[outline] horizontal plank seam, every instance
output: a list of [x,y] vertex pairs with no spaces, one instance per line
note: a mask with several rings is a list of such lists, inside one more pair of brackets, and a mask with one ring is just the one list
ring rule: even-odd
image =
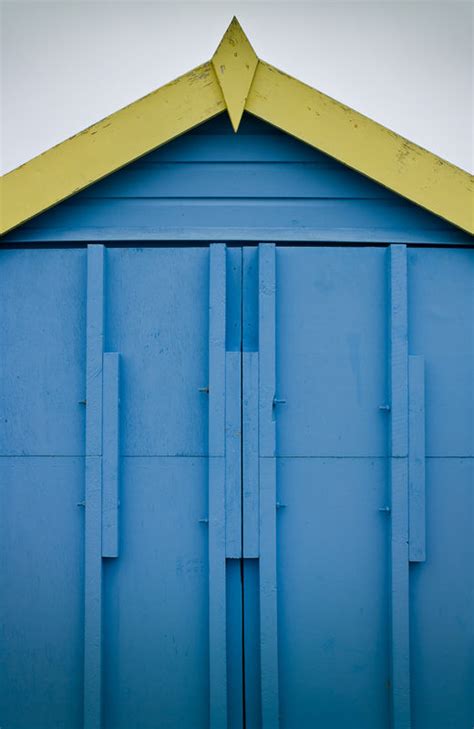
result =
[[[262,458],[322,460],[373,460],[406,459],[408,456],[374,455],[367,455],[363,456],[353,455],[336,456],[332,455],[305,455],[283,454],[285,455],[267,456],[259,456]],[[206,454],[123,454],[119,457],[128,459],[135,458],[159,458],[163,459],[170,458],[176,459],[185,458],[199,459],[218,458],[223,456],[209,456]],[[86,458],[86,454],[0,454],[0,458],[57,458]],[[446,455],[442,454],[440,455],[426,455],[426,460],[442,459],[465,460],[474,459],[474,454]]]

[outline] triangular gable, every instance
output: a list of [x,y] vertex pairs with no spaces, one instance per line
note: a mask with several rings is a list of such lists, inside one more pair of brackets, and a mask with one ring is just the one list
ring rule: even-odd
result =
[[334,158],[470,233],[474,233],[472,177],[466,172],[314,89],[285,74],[257,57],[235,17],[212,60],[108,117],[2,177],[2,234],[8,231],[158,147],[227,109],[234,129],[238,130],[243,111],[247,111]]
[[465,245],[471,242],[469,235],[453,225],[332,158],[244,111],[238,134],[234,133],[228,114],[222,113],[70,197],[7,234],[5,243],[75,243],[90,241],[136,242],[169,241],[260,241],[384,244],[400,242],[430,245]]

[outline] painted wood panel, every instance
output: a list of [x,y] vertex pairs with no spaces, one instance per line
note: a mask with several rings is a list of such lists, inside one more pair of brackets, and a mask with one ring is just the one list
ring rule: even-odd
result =
[[473,725],[474,715],[474,651],[471,638],[473,629],[474,583],[472,566],[474,562],[474,458],[444,458],[428,457],[426,463],[427,490],[426,494],[427,552],[426,562],[412,565],[410,578],[412,697],[412,729],[456,729]]
[[45,455],[68,456],[84,455],[85,449],[84,441],[86,384],[85,369],[86,347],[86,250],[2,251],[0,261],[1,358],[0,363],[0,455]]
[[0,642],[0,715],[3,726],[19,729],[66,727],[70,729],[83,729],[82,680],[83,648],[83,548],[84,508],[78,505],[84,499],[84,457],[35,457],[0,457],[0,511],[1,517],[0,540],[0,622],[2,636]]
[[384,510],[388,498],[387,443],[388,425],[386,412],[379,409],[386,399],[387,322],[385,250],[381,248],[276,248],[276,397],[283,402],[274,408],[277,459],[275,512],[277,521],[280,718],[281,729],[318,726],[382,727],[389,724],[389,595],[386,570],[388,561],[390,520]]
[[383,456],[387,454],[387,418],[379,408],[386,400],[385,362],[387,357],[385,272],[384,261],[385,250],[381,248],[277,248],[277,393],[287,402],[278,409],[277,452],[278,456]]
[[386,573],[389,523],[386,514],[378,511],[386,499],[386,464],[383,458],[285,458],[277,458],[278,501],[286,505],[278,511],[278,589],[280,672],[280,708],[282,729],[324,727],[378,729],[389,725],[388,604]]
[[474,382],[472,374],[474,370],[474,249],[466,250],[431,250],[424,255],[418,250],[408,250],[409,337],[410,353],[425,356],[426,455],[455,457],[474,456]]
[[208,455],[207,415],[208,400],[199,389],[208,385],[208,364],[209,290],[208,249],[112,248],[107,251],[108,273],[106,287],[106,350],[120,352],[122,389],[121,406],[128,416],[121,420],[121,455],[126,456],[171,456]]
[[207,527],[199,521],[207,514],[207,459],[188,457],[149,457],[122,457],[121,538],[120,558],[106,561],[104,570],[104,729],[128,729],[133,726],[143,729],[155,729],[158,716],[163,727],[208,729],[209,695],[208,650],[207,644],[208,598]]

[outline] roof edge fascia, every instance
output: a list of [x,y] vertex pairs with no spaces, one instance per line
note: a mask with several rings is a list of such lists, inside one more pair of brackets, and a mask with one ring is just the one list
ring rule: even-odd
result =
[[474,197],[472,176],[467,172],[326,95],[288,75],[257,57],[238,21],[234,17],[212,59],[175,80],[116,112],[1,177],[1,235],[7,232],[160,146],[227,109],[233,128],[237,132],[244,110],[325,153],[468,232],[474,234]]

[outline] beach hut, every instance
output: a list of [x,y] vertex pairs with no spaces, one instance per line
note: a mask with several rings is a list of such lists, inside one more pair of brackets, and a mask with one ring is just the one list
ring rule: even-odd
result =
[[211,60],[7,174],[2,181],[2,247],[0,251],[0,456],[1,640],[0,725],[6,729],[462,729],[473,726],[473,631],[474,351],[474,271],[472,191],[469,174],[259,59],[235,18]]

